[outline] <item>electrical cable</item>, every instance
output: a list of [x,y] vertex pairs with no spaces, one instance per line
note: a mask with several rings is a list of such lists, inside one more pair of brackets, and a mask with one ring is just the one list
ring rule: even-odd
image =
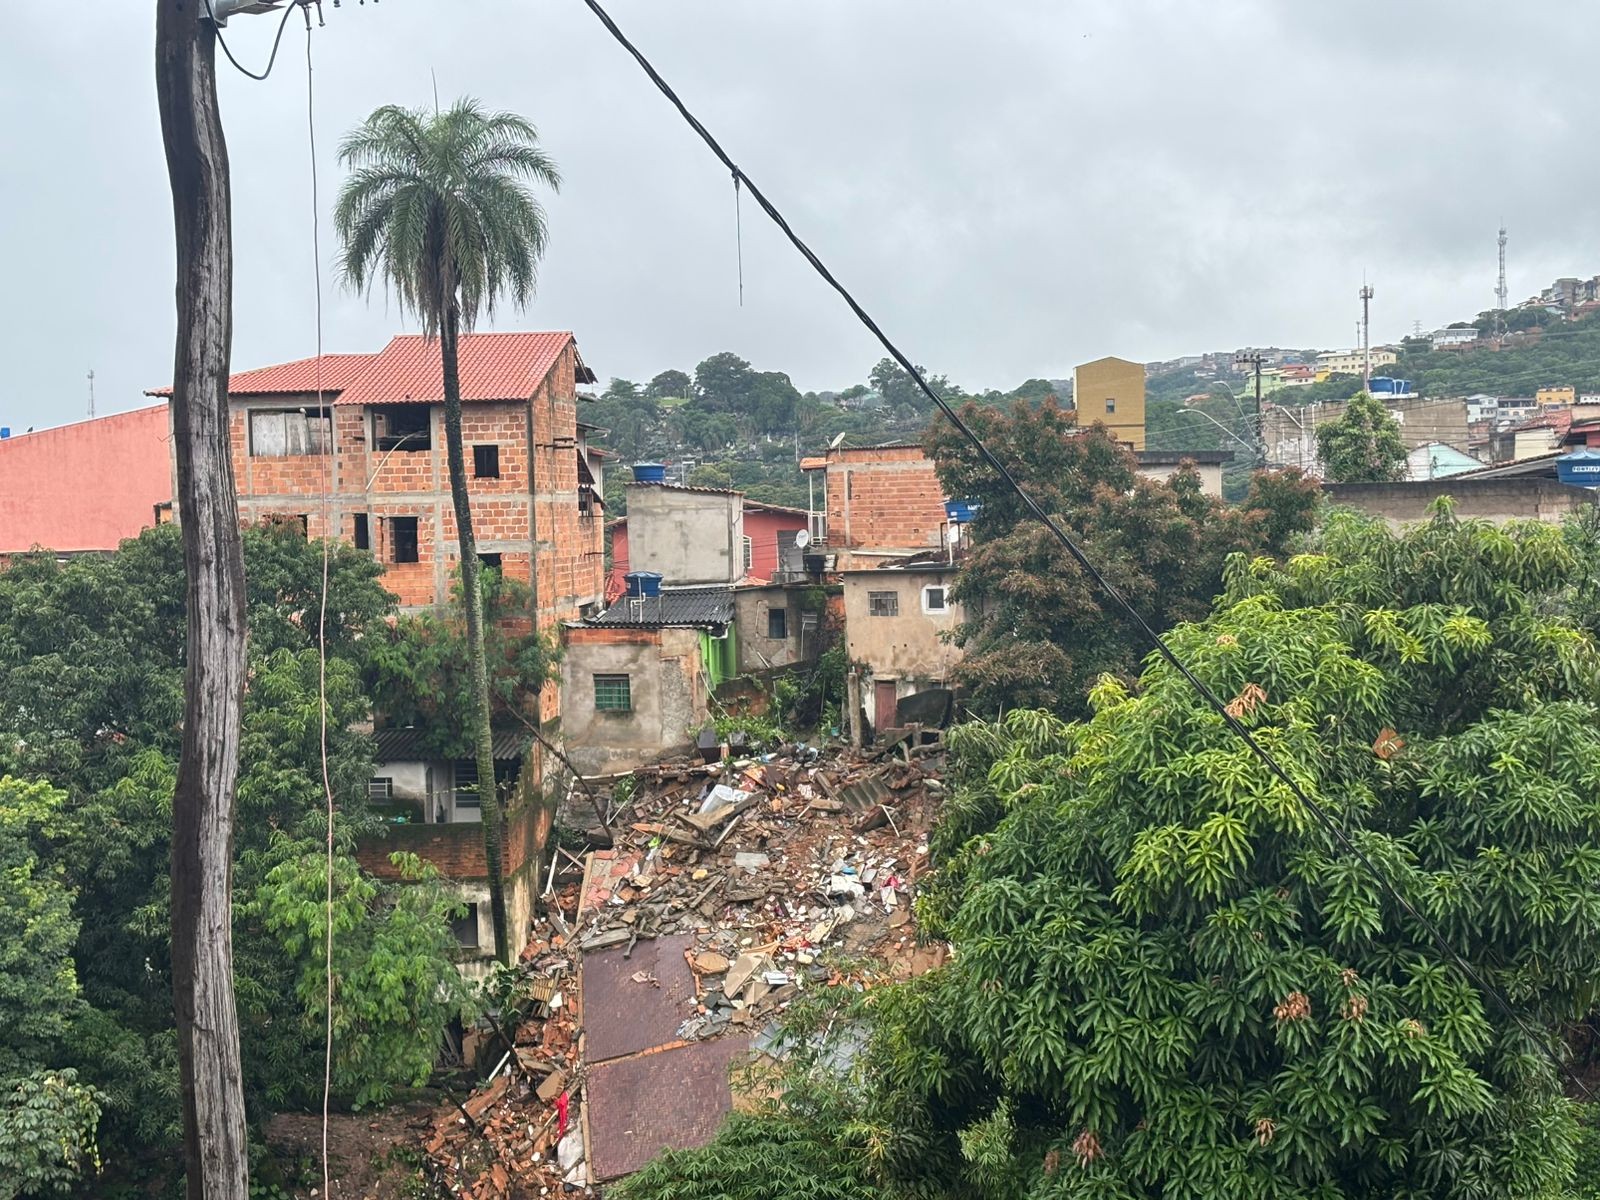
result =
[[[286,7],[275,36],[268,62],[264,70],[259,75],[243,66],[231,51],[222,32],[222,25],[218,23],[211,0],[204,0],[208,18],[213,26],[217,40],[229,62],[242,74],[255,81],[265,81],[272,72],[287,22],[296,5],[306,6],[309,0],[292,0]],[[307,9],[307,20],[309,25],[309,9]]]
[[1117,588],[1108,580],[1067,533],[1030,494],[962,418],[929,384],[914,363],[887,335],[809,246],[797,235],[779,210],[740,168],[596,0],[582,0],[612,36],[621,45],[725,167],[729,169],[800,254],[843,301],[1038,522],[1043,524],[1096,586],[1128,617],[1138,631],[1275,777],[1284,784],[1337,845],[1352,856],[1473,985],[1485,992],[1536,1047],[1591,1100],[1594,1096],[1580,1078],[1568,1072],[1552,1048],[1525,1022],[1499,988],[1484,978],[1350,838],[1321,806],[1315,802],[1202,680],[1197,677]]
[[[318,661],[319,753],[325,808],[325,1050],[321,1121],[322,1196],[331,1197],[328,1145],[333,1037],[333,918],[335,805],[329,765],[327,675],[327,622],[332,534],[330,523],[330,494],[335,484],[336,453],[334,421],[328,417],[328,466],[322,477],[322,562],[317,637]],[[314,76],[312,55],[313,35],[309,5],[305,6],[306,42],[307,127],[310,170],[311,230],[315,301],[315,381],[319,413],[325,409],[322,371],[324,351],[322,275],[320,257],[319,184],[316,157]]]

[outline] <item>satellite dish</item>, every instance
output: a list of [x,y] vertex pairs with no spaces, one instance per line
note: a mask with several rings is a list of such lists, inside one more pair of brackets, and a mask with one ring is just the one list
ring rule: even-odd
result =
[[811,536],[808,530],[801,530],[796,532],[794,545],[798,548],[803,549],[811,543]]
[[846,433],[842,431],[833,438],[829,445],[829,449],[837,448],[846,437]]

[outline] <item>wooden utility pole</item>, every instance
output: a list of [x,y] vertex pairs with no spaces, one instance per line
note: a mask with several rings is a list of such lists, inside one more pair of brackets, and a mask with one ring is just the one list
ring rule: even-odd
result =
[[231,246],[229,168],[216,92],[215,27],[204,16],[203,0],[156,0],[156,78],[160,116],[173,201],[176,241],[176,338],[171,405],[177,488],[187,585],[185,704],[181,753],[174,803],[171,873],[172,968],[181,1079],[188,1200],[247,1200],[247,1140],[231,950],[231,882],[234,792],[237,779],[246,646],[246,611],[241,539],[229,441],[228,382],[231,342]]

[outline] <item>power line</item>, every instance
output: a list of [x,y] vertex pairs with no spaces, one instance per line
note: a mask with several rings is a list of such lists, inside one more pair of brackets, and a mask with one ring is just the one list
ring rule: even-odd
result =
[[[213,26],[217,40],[229,62],[242,74],[255,81],[265,81],[272,72],[287,22],[296,5],[307,5],[311,0],[294,0],[286,6],[275,36],[269,58],[264,70],[258,74],[243,66],[231,51],[222,32],[222,25],[218,22],[211,0],[204,0],[208,18]],[[309,11],[306,18],[309,24]]]
[[[1561,1073],[1565,1070],[1554,1052],[1523,1019],[1500,990],[1487,981],[1331,818],[1299,785],[1204,682],[1195,675],[1129,601],[1116,589],[1065,531],[1027,491],[947,401],[930,387],[924,376],[794,230],[773,203],[739,167],[596,0],[582,0],[616,41],[631,55],[653,83],[819,275],[835,291],[858,318],[1038,522],[1044,525],[1097,587],[1123,611],[1153,648],[1192,688],[1267,769],[1286,786],[1337,845],[1347,851],[1420,928],[1470,982],[1492,997],[1514,1024],[1540,1048]],[[1577,1076],[1569,1076],[1588,1097],[1590,1091]]]
[[[330,420],[330,451],[326,470],[322,477],[322,559],[317,634],[320,773],[325,803],[325,1050],[321,1121],[322,1195],[330,1196],[329,1138],[333,1036],[333,903],[335,852],[335,804],[329,765],[327,671],[327,613],[330,585],[331,527],[330,513],[336,458],[332,424]],[[315,100],[313,58],[313,35],[309,4],[306,8],[306,90],[312,255],[314,284],[315,376],[318,410],[324,409],[323,363],[324,349],[323,295],[320,253],[320,217],[315,120]]]

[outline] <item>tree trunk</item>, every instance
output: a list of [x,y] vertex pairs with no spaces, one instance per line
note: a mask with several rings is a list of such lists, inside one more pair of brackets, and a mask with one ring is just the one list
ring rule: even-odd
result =
[[237,775],[246,647],[246,605],[237,501],[230,454],[227,386],[231,345],[231,248],[228,162],[216,95],[214,28],[198,19],[193,0],[157,0],[156,72],[160,114],[174,208],[177,257],[177,328],[171,409],[187,588],[185,706],[181,755],[175,791],[171,859],[172,968],[182,1092],[187,1193],[190,1200],[244,1200],[247,1194],[247,1145],[231,947],[231,882],[234,793]]
[[496,955],[502,964],[509,964],[511,952],[502,867],[503,819],[495,780],[480,568],[472,525],[464,457],[458,359],[458,317],[453,305],[447,305],[440,327],[447,454],[457,531],[474,707],[472,726],[475,737],[483,836]]

